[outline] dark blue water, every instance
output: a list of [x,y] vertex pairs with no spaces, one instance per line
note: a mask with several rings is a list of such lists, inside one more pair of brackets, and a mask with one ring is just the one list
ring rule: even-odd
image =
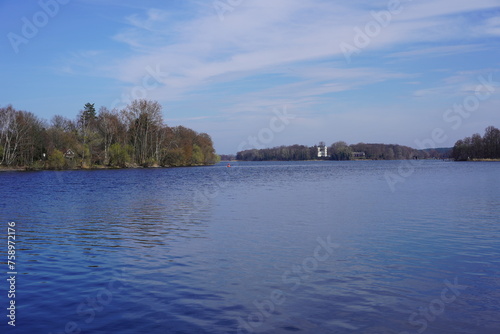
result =
[[[412,164],[395,161],[357,161],[351,162],[284,162],[236,163],[230,169],[224,165],[194,168],[42,172],[0,172],[0,227],[3,235],[0,250],[0,330],[4,333],[404,333],[500,333],[500,163],[463,163],[427,161]],[[16,327],[8,326],[7,243],[7,224],[10,220],[16,222]]]

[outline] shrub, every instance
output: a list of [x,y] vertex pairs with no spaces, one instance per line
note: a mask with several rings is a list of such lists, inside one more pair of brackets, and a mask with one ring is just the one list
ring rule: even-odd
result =
[[48,160],[48,162],[49,168],[54,169],[63,169],[65,166],[65,161],[64,154],[60,151],[56,149],[49,155]]
[[128,162],[130,162],[130,147],[128,146],[124,146],[118,143],[112,144],[109,150],[110,158],[110,165],[114,166],[125,167]]

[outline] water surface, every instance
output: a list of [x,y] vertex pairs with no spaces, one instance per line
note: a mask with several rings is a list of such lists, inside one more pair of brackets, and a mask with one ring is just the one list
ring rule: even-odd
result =
[[[366,161],[324,162],[238,162],[228,169],[224,163],[211,167],[121,170],[17,172],[0,173],[0,221],[5,231],[9,220],[17,223],[17,320],[14,330],[3,319],[0,327],[14,333],[167,333],[499,333],[500,326],[500,164],[425,161],[403,171],[400,161]],[[398,175],[398,168],[405,176],[391,190],[386,175]],[[2,278],[0,304],[5,311],[7,285]],[[0,256],[6,258],[6,245],[4,241]]]

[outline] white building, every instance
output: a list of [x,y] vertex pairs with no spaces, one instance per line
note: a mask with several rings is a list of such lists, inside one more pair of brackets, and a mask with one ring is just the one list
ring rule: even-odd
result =
[[327,146],[321,143],[320,144],[317,148],[318,150],[318,158],[327,157],[328,155],[327,150]]

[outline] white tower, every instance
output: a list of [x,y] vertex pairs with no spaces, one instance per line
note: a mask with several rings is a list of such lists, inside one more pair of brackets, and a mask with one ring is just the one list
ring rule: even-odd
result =
[[319,158],[326,157],[328,156],[327,149],[327,147],[324,142],[320,142],[319,146],[317,147],[318,151],[318,156]]

